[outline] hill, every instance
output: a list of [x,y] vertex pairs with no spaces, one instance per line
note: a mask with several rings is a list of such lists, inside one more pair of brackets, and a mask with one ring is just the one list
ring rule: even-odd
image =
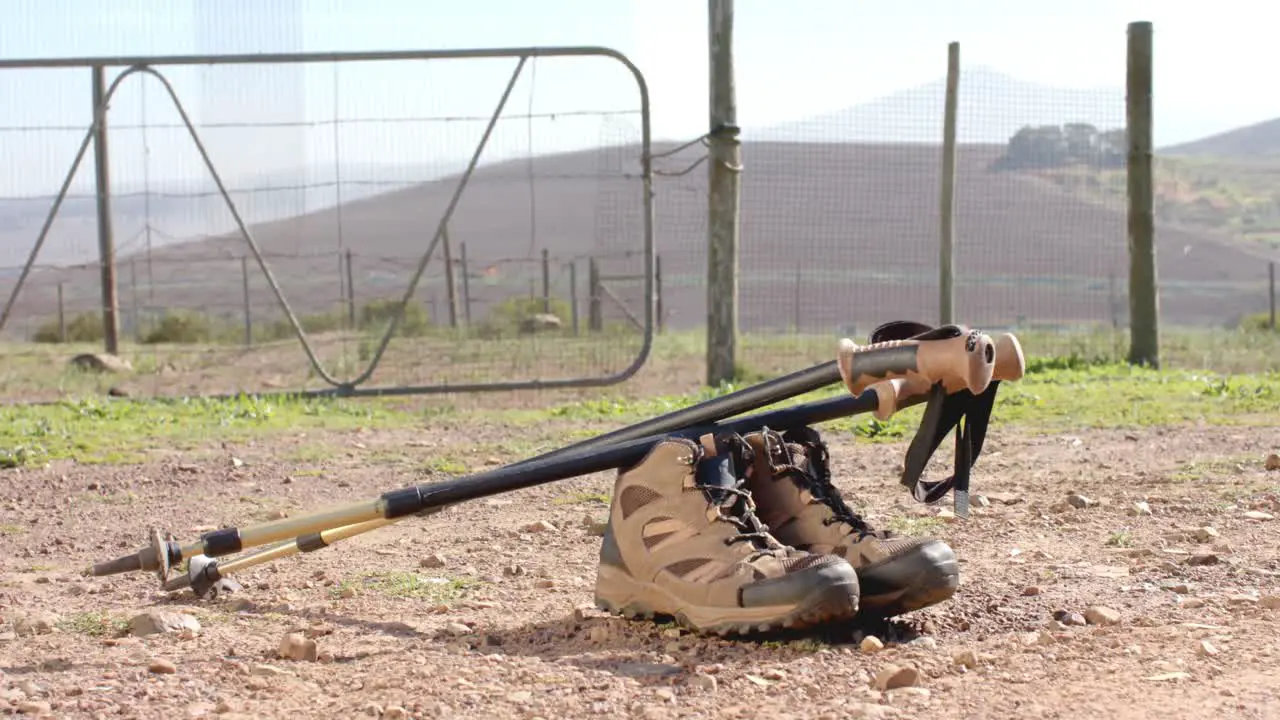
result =
[[[784,329],[796,322],[809,331],[856,332],[893,317],[936,320],[939,149],[922,145],[749,142],[744,148],[741,269],[742,323],[747,330]],[[1004,145],[965,145],[957,166],[956,233],[957,308],[964,322],[993,327],[1020,322],[1064,324],[1125,321],[1126,221],[1122,203],[1080,197],[1039,174],[991,170]],[[478,320],[505,298],[541,292],[540,252],[549,250],[554,293],[568,295],[568,263],[576,262],[579,302],[585,314],[586,256],[597,255],[604,275],[634,274],[640,270],[642,199],[637,147],[623,147],[537,158],[532,184],[526,162],[501,163],[480,169],[462,196],[448,230],[455,254],[466,244],[473,316]],[[253,227],[254,234],[296,314],[332,310],[344,295],[338,257],[348,249],[354,254],[353,280],[357,302],[401,294],[454,191],[453,177]],[[1166,323],[1218,325],[1266,308],[1258,259],[1236,248],[1179,229],[1162,229],[1158,239],[1163,311]],[[121,257],[121,308],[127,319],[134,308],[188,308],[235,317],[243,312],[240,257],[247,255],[243,239],[227,235],[156,249],[148,268],[138,255]],[[669,328],[697,326],[705,312],[706,181],[702,168],[683,175],[655,177],[655,238],[662,265],[664,314]],[[93,308],[99,295],[94,271],[36,273],[18,305],[16,331],[54,315],[57,280],[66,284],[68,313]],[[638,282],[609,281],[617,301],[605,297],[604,308],[615,320],[640,311]],[[439,249],[417,296],[441,318],[445,306]],[[256,313],[280,317],[262,273],[251,263],[251,305]],[[696,148],[658,161],[660,171],[680,170],[696,157]]]
[[1167,147],[1160,150],[1159,154],[1166,156],[1227,158],[1255,160],[1262,156],[1280,156],[1280,117],[1251,125],[1230,130],[1196,140]]

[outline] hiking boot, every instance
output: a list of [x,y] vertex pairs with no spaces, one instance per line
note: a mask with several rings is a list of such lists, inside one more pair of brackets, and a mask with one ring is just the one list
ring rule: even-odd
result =
[[831,482],[827,447],[813,428],[801,427],[782,435],[766,428],[743,437],[754,449],[754,463],[747,473],[746,487],[757,501],[761,518],[781,543],[812,552],[837,555],[848,560],[858,572],[861,593],[860,604],[862,614],[887,618],[936,604],[953,596],[959,587],[959,568],[953,549],[939,539],[928,537],[899,537],[888,531],[876,531],[851,510]]
[[595,597],[598,607],[630,617],[670,616],[686,628],[720,635],[803,627],[855,617],[860,588],[855,570],[845,559],[799,551],[780,544],[756,518],[750,494],[742,489],[744,468],[750,461],[750,449],[741,437],[728,435],[720,439],[704,438],[701,444],[680,437],[658,441],[639,463],[618,473],[608,523],[600,551]]

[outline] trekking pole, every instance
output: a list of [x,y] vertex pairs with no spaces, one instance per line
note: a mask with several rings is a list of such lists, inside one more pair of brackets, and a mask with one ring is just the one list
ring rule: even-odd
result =
[[[590,445],[623,439],[640,439],[650,435],[722,419],[843,381],[852,395],[858,395],[871,385],[882,380],[900,379],[919,384],[965,388],[976,394],[985,391],[994,373],[995,347],[988,335],[951,324],[912,338],[858,346],[847,340],[841,342],[837,359],[592,439]],[[252,547],[378,519],[393,520],[465,501],[604,470],[602,455],[616,463],[616,450],[607,444],[604,448],[589,447],[578,455],[563,455],[564,450],[537,459],[439,483],[410,486],[382,493],[378,498],[292,518],[256,524],[242,528],[228,527],[204,533],[199,540],[185,544],[162,537],[157,529],[150,530],[150,543],[135,553],[94,565],[88,572],[96,577],[140,570],[156,572],[164,584],[172,567],[193,556],[222,557]]]

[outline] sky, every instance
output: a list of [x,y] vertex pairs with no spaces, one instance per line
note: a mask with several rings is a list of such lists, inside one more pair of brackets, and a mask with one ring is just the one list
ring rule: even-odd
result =
[[[735,77],[739,122],[749,143],[752,130],[834,112],[944,77],[948,42],[960,42],[962,67],[985,67],[1031,82],[1067,88],[1124,87],[1126,24],[1145,19],[1155,27],[1155,134],[1159,146],[1280,116],[1280,92],[1248,92],[1272,84],[1272,30],[1280,8],[1257,0],[1219,0],[1211,5],[1183,0],[1078,0],[1072,3],[919,0],[900,4],[821,0],[737,0],[735,11]],[[692,140],[708,128],[707,2],[683,0],[6,0],[6,22],[0,25],[0,55],[3,59],[253,52],[424,50],[528,46],[604,45],[628,56],[648,84],[652,130],[655,139]],[[371,180],[399,175],[405,182],[425,174],[453,171],[468,158],[516,63],[511,58],[299,66],[182,67],[161,69],[197,125],[216,166],[230,184]],[[611,114],[504,120],[484,156],[490,160],[639,140],[639,95],[633,75],[613,58],[544,58],[527,66],[509,101],[507,113],[607,112]],[[0,199],[54,194],[64,178],[90,119],[90,72],[79,69],[0,71]],[[200,159],[159,82],[136,75],[123,81],[112,103],[111,167],[115,188],[162,188],[207,177]],[[318,122],[312,127],[228,128],[217,123]],[[74,193],[92,188],[92,153],[72,184]],[[1017,113],[1017,98],[985,98]],[[1103,111],[1122,122],[1122,106]]]

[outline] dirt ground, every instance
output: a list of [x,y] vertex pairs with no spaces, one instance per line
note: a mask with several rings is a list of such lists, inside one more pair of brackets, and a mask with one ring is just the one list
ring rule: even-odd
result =
[[[840,487],[880,526],[942,535],[954,543],[962,562],[962,588],[951,601],[880,626],[742,639],[702,638],[663,624],[611,618],[591,606],[598,538],[588,523],[604,519],[611,478],[600,474],[474,501],[428,518],[413,518],[313,554],[287,558],[235,575],[243,588],[211,599],[161,592],[154,574],[81,577],[86,565],[137,550],[152,524],[188,540],[217,525],[252,522],[355,500],[433,477],[420,467],[442,443],[466,444],[504,429],[457,427],[423,442],[424,432],[365,430],[224,447],[128,467],[60,465],[3,472],[0,479],[0,708],[59,718],[408,717],[1048,718],[1277,718],[1280,689],[1280,553],[1276,540],[1280,471],[1266,471],[1263,459],[1280,445],[1276,428],[1200,428],[1030,436],[995,429],[975,472],[974,491],[990,501],[962,522],[915,503],[893,477],[907,443],[874,443],[828,434]],[[150,613],[185,613],[172,631],[141,635],[129,620]],[[281,641],[292,630],[316,641],[315,660],[280,657]],[[913,685],[881,689],[890,665],[917,670]],[[292,448],[319,443],[334,451],[327,457],[286,461]],[[391,448],[411,461],[397,464],[367,462]],[[868,633],[886,643],[878,652],[863,649]],[[477,458],[479,464],[500,464],[521,457]]]

